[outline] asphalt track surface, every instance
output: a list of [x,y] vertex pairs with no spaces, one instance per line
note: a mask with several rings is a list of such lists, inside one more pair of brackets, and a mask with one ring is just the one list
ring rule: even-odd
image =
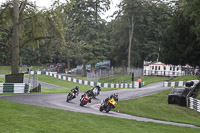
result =
[[142,88],[134,89],[123,89],[111,91],[104,91],[100,92],[100,94],[96,99],[92,99],[92,103],[89,103],[83,107],[80,106],[80,96],[84,93],[81,93],[74,99],[68,103],[66,102],[66,98],[67,94],[63,93],[55,94],[32,94],[12,95],[1,95],[0,98],[9,101],[26,104],[41,106],[45,107],[54,108],[72,111],[77,112],[89,113],[99,115],[103,115],[121,118],[136,120],[138,121],[151,122],[162,124],[172,125],[184,127],[196,128],[200,129],[200,127],[198,127],[194,125],[171,122],[170,122],[145,118],[134,116],[129,115],[111,111],[109,113],[101,112],[99,111],[99,107],[102,100],[106,99],[109,96],[114,93],[118,93],[119,97],[119,100],[133,99],[134,98],[141,97],[152,94],[160,92],[165,90],[172,89],[169,87],[162,87],[162,83],[156,83],[149,85]]

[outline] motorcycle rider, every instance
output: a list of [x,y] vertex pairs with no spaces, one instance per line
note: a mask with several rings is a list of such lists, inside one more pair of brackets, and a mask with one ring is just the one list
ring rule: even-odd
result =
[[118,93],[115,93],[113,94],[109,97],[105,99],[106,104],[107,102],[107,101],[113,98],[118,104]]
[[99,86],[96,86],[87,91],[88,93],[89,91],[90,95],[94,95],[93,89],[94,90],[96,87],[98,91],[97,90],[97,95],[99,95],[99,93],[101,90]]
[[78,97],[79,91],[79,86],[75,86],[77,87],[71,89],[71,92],[75,94],[73,97],[74,98],[76,98],[76,94]]
[[100,86],[95,86],[98,90],[98,95],[101,90]]

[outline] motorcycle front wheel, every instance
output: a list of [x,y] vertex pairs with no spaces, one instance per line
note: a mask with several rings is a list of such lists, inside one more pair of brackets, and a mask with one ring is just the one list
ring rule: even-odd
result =
[[99,111],[102,112],[103,110],[103,108],[104,107],[100,106]]
[[111,109],[113,107],[109,104],[106,109],[105,111],[106,111],[107,114]]

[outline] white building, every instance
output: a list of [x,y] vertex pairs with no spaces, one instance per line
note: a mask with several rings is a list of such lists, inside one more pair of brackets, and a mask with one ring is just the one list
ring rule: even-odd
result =
[[148,75],[163,76],[176,76],[189,75],[193,75],[193,67],[192,67],[188,65],[183,66],[179,65],[163,64],[165,63],[159,62],[154,63],[150,62],[146,62],[145,60],[144,65],[144,75]]

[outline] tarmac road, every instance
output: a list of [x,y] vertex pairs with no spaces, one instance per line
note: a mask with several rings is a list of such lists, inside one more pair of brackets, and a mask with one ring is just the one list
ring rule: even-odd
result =
[[166,90],[171,89],[170,87],[162,87],[162,83],[156,83],[149,85],[142,88],[134,89],[125,89],[110,91],[104,91],[100,92],[100,94],[96,99],[92,99],[92,102],[87,104],[83,107],[80,106],[80,100],[79,102],[80,96],[84,93],[80,93],[79,96],[68,103],[66,102],[66,98],[67,94],[61,93],[63,94],[33,94],[13,95],[4,95],[0,96],[0,99],[2,99],[19,103],[28,104],[46,107],[73,111],[76,112],[81,112],[94,114],[101,115],[105,115],[109,116],[122,118],[135,120],[140,121],[151,122],[164,124],[180,126],[187,127],[195,128],[199,128],[200,130],[200,127],[195,126],[193,125],[185,124],[155,120],[146,118],[138,117],[110,111],[109,113],[101,112],[99,110],[100,102],[105,99],[109,96],[114,93],[118,93],[119,99],[120,100],[131,99],[148,95]]

